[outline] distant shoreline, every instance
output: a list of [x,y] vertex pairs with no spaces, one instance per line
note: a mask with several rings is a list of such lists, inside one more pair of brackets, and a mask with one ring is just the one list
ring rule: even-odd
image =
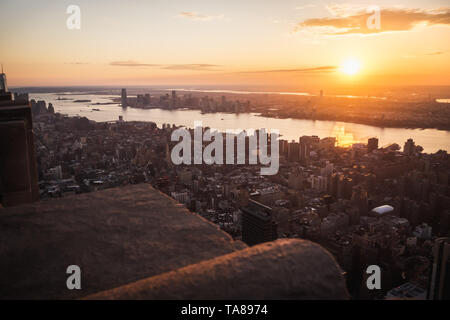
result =
[[[316,118],[298,117],[292,117],[286,116],[284,117],[280,116],[276,117],[268,115],[262,113],[258,116],[269,118],[282,119],[290,119],[320,121],[327,121],[349,123],[358,124],[362,125],[366,125],[381,128],[389,128],[408,129],[419,130],[434,129],[444,131],[450,131],[450,126],[433,126],[434,125],[427,126],[412,124],[406,125],[389,123],[389,122],[389,120],[381,120],[365,119],[367,120],[361,119],[357,120],[347,119],[343,119],[327,117]],[[377,123],[380,121],[388,122],[388,123],[383,125]]]
[[[384,128],[411,129],[417,130],[434,129],[444,131],[450,131],[450,119],[445,115],[448,113],[447,108],[450,110],[450,104],[446,103],[428,102],[421,103],[423,105],[437,106],[440,111],[429,116],[424,113],[417,114],[413,107],[419,103],[404,103],[400,101],[387,102],[386,100],[370,99],[371,101],[364,102],[367,98],[352,96],[338,97],[324,96],[325,99],[333,99],[323,108],[328,108],[328,110],[318,110],[318,112],[313,112],[310,106],[305,107],[301,104],[308,99],[318,99],[318,97],[313,95],[306,96],[302,94],[297,95],[291,95],[291,100],[294,99],[301,108],[293,108],[292,103],[277,109],[269,108],[271,102],[260,104],[261,99],[267,99],[260,97],[263,92],[258,93],[250,93],[247,95],[250,99],[253,94],[259,96],[259,101],[249,110],[243,111],[239,113],[256,114],[259,116],[270,119],[290,119],[318,121],[327,121],[366,125],[383,129]],[[394,106],[405,104],[405,107],[412,106],[411,112],[405,113],[404,109],[387,113],[385,117],[381,117],[381,112],[366,112],[363,108],[361,111],[353,106],[352,114],[342,112],[341,106],[347,105],[346,98],[350,99],[349,105],[354,104],[362,105],[369,109],[375,106],[388,104]],[[69,94],[79,96],[86,95],[109,95],[112,102],[93,103],[92,105],[111,104],[119,102],[119,95],[112,92],[101,92],[97,90],[92,92],[75,92]],[[193,94],[210,93],[215,95],[221,92],[225,94],[236,95],[237,91],[225,90],[212,90],[215,92],[192,89]],[[159,105],[150,105],[147,107],[141,107],[129,106],[129,108],[142,109],[154,109],[159,108],[163,110],[171,110]],[[184,106],[173,110],[180,110],[185,109],[202,111],[198,107]],[[221,113],[238,114],[234,112],[222,111],[206,111],[205,114]],[[270,96],[289,96],[281,93],[265,93]],[[69,95],[67,91],[62,93],[52,92],[48,92],[48,94],[62,95]],[[152,93],[156,95],[170,89],[160,89]],[[189,93],[191,90],[184,89],[183,92]],[[384,110],[393,111],[388,106]],[[421,107],[427,113],[427,108]]]

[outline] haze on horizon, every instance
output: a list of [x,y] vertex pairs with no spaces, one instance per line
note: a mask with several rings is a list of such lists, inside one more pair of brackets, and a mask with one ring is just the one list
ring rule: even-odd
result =
[[[392,0],[375,1],[380,7],[380,29],[369,29],[366,24],[367,10],[373,3],[361,1],[347,1],[343,2],[286,0],[282,1],[230,0],[225,2],[205,1],[149,1],[139,0],[117,1],[48,1],[1,0],[0,9],[0,61],[4,66],[10,86],[139,85],[232,85],[285,87],[301,89],[316,85],[331,86],[344,84],[359,85],[450,85],[450,8],[445,0],[414,0],[400,3]],[[81,8],[81,30],[70,30],[66,27],[67,7],[74,4]]]

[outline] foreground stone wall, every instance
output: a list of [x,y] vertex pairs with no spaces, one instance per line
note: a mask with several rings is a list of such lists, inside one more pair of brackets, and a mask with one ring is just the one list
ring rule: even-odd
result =
[[[215,225],[182,207],[174,200],[154,189],[149,184],[141,184],[106,190],[24,205],[0,209],[0,298],[55,299],[77,298],[119,286],[232,252],[247,247],[242,242],[234,241],[227,233],[223,232]],[[74,264],[80,266],[82,274],[82,290],[68,290],[66,286],[66,267]]]
[[286,239],[262,244],[162,274],[114,289],[89,296],[87,299],[345,299],[349,298],[342,272],[332,256],[320,246],[309,241],[290,239]]
[[[280,240],[249,248],[242,242],[233,240],[229,235],[195,213],[190,212],[175,201],[146,184],[123,187],[13,207],[0,209],[0,299],[63,299],[82,298],[107,299],[144,299],[213,298],[252,299],[259,298],[338,299],[347,297],[341,270],[329,253],[318,245],[303,240]],[[66,284],[68,265],[78,265],[81,269],[81,290],[68,290]]]

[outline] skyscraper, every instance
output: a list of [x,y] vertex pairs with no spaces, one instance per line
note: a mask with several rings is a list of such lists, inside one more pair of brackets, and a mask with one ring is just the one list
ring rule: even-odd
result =
[[151,103],[151,98],[150,94],[145,94],[144,97],[144,104],[145,106],[149,106]]
[[446,300],[450,299],[450,238],[446,237],[436,239],[432,250],[433,256],[433,260],[431,268],[431,272],[429,280],[428,299],[433,300]]
[[411,156],[415,153],[415,142],[411,138],[407,140],[404,145],[404,151],[403,151],[406,155]]
[[172,94],[170,106],[171,108],[175,108],[177,105],[177,97],[175,89],[174,91],[173,89]]
[[10,206],[35,201],[39,199],[39,193],[37,183],[37,174],[34,142],[32,120],[31,108],[28,101],[21,100],[15,101],[11,92],[8,92],[6,77],[2,70],[0,77],[0,166],[0,201],[3,206]]
[[123,88],[121,92],[121,104],[123,108],[126,108],[128,104],[127,103],[127,93],[125,88]]
[[264,242],[276,240],[277,238],[277,224],[272,220],[271,208],[264,205],[253,200],[249,200],[249,206],[241,208],[242,214],[242,240],[249,245],[253,245]]
[[292,141],[288,146],[288,160],[291,161],[298,161],[299,159],[299,143]]
[[369,139],[368,140],[368,153],[370,153],[374,150],[378,149],[378,141],[380,141],[376,138],[374,137]]
[[307,161],[308,161],[309,157],[310,151],[311,138],[308,136],[303,136],[299,138],[300,158],[300,160],[304,162]]
[[5,73],[3,71],[3,65],[1,66],[2,72],[0,75],[0,93],[4,93],[8,91],[7,88],[7,82]]

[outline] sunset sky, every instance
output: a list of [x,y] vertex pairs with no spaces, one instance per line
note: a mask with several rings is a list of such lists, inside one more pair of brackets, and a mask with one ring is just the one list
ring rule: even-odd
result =
[[[401,85],[450,85],[450,8],[448,0],[377,1],[373,3],[361,1],[334,2],[330,1],[269,0],[186,1],[155,0],[99,1],[82,0],[60,1],[44,1],[2,0],[0,4],[0,61],[4,66],[10,86],[85,85],[258,85],[294,87],[300,89],[309,85],[326,82],[332,84],[347,83]],[[81,30],[69,30],[66,26],[67,15],[66,10],[69,5],[78,5],[81,10]],[[366,10],[374,3],[381,7],[380,18],[380,29],[369,29],[365,23],[370,15]]]

